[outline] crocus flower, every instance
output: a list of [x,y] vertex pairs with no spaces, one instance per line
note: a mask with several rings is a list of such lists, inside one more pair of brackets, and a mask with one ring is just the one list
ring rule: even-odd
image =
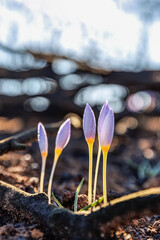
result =
[[91,204],[92,202],[92,174],[93,156],[93,144],[95,140],[96,125],[95,121],[95,117],[93,112],[89,104],[86,104],[86,105],[83,118],[83,129],[86,141],[87,141],[89,153],[89,168],[88,185],[88,204]]
[[62,151],[66,146],[67,145],[71,135],[71,123],[70,119],[67,119],[61,126],[58,131],[56,139],[55,150],[57,153],[61,154]]
[[38,130],[37,128],[38,136],[38,141],[41,154],[42,158],[42,166],[41,170],[40,183],[40,192],[43,192],[44,179],[45,171],[46,160],[48,153],[48,141],[45,129],[42,123],[38,123]]
[[106,152],[108,148],[108,151],[111,144],[113,138],[114,128],[114,115],[112,110],[110,108],[106,116],[103,121],[101,126],[99,127],[100,129],[100,143],[102,150],[103,151],[104,149]]
[[61,156],[62,151],[66,146],[69,141],[71,133],[71,124],[70,119],[67,119],[61,126],[59,129],[56,137],[55,152],[53,164],[49,181],[48,188],[48,197],[49,201],[47,202],[51,203],[51,194],[52,182],[55,170],[56,165],[58,161],[60,154]]
[[37,134],[38,132],[38,141],[40,150],[42,157],[45,156],[47,156],[48,152],[48,141],[45,129],[42,123],[40,121],[38,124]]
[[83,122],[83,129],[86,141],[88,142],[86,143],[93,143],[95,139],[96,125],[95,121],[95,117],[93,111],[88,103],[87,103],[84,111]]
[[108,205],[107,204],[107,192],[106,177],[107,159],[108,152],[113,138],[114,128],[114,115],[112,110],[110,108],[109,110],[103,121],[99,127],[100,131],[100,143],[103,155],[103,188],[104,206]]
[[100,131],[105,118],[108,113],[109,109],[110,111],[109,105],[107,100],[102,107],[99,115],[98,122],[98,138],[99,144],[97,157],[96,166],[94,180],[93,195],[93,200],[95,203],[96,199],[96,190],[97,186],[98,172],[100,160],[101,154],[100,136]]
[[101,128],[105,118],[107,114],[110,109],[109,106],[108,101],[106,101],[104,105],[103,105],[99,115],[98,122],[98,139],[100,135],[100,130]]

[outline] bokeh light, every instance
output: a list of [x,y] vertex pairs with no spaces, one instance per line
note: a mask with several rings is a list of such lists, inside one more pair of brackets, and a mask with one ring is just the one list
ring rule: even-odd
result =
[[27,111],[31,111],[42,112],[46,110],[47,110],[50,105],[50,101],[47,98],[43,97],[33,97],[35,98],[31,98],[25,101],[24,106],[25,110]]
[[100,85],[85,87],[87,88],[82,88],[76,95],[74,100],[76,104],[80,106],[84,106],[87,102],[88,103],[92,106],[99,105],[101,106],[106,100],[107,99],[110,104],[110,105],[114,112],[121,112],[123,111],[125,107],[124,100],[122,100],[126,97],[128,89],[124,87],[119,85],[111,84],[98,84]]
[[150,93],[152,92],[146,91],[142,91],[138,92],[134,93],[136,94],[131,94],[127,99],[127,107],[129,111],[135,112],[152,111],[154,109],[155,105],[155,100],[152,94]]

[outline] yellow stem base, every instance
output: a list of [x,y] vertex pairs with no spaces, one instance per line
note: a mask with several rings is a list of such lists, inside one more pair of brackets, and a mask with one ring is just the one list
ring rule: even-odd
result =
[[92,169],[93,155],[93,143],[88,142],[89,156],[89,169],[88,184],[88,204],[91,204],[92,202]]
[[96,200],[96,190],[97,186],[98,172],[100,160],[101,153],[101,149],[100,142],[99,143],[98,152],[96,166],[95,175],[94,180],[93,195],[93,202],[97,201]]
[[107,182],[106,178],[107,176],[106,175],[107,163],[107,159],[108,151],[106,151],[102,149],[103,153],[103,193],[104,201],[103,199],[104,203],[104,206],[108,205],[107,204],[107,187],[106,180]]
[[40,183],[40,193],[44,192],[43,191],[44,182],[45,170],[46,161],[46,157],[44,156],[42,159],[42,166],[41,170]]
[[48,187],[48,203],[51,204],[51,195],[52,183],[55,170],[58,159],[60,155],[60,153],[57,153],[56,149],[55,151],[55,155],[52,168],[50,177]]

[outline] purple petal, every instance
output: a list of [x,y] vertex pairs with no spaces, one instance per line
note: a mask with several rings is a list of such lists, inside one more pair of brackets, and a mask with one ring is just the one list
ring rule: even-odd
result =
[[94,113],[92,109],[91,108],[87,102],[85,109],[83,117],[83,128],[84,134],[86,141],[90,139],[93,139],[94,141],[95,137],[96,129],[96,125]]
[[56,149],[64,149],[68,142],[70,138],[71,134],[71,123],[70,119],[67,119],[60,127],[57,134],[56,141]]
[[48,151],[48,141],[45,128],[44,127],[42,123],[40,121],[38,124],[37,134],[38,132],[38,141],[40,150],[42,155],[47,155]]
[[106,101],[104,105],[103,105],[99,115],[98,124],[98,138],[100,135],[100,131],[102,127],[103,123],[104,120],[110,108],[109,107],[108,101]]
[[103,122],[102,126],[100,130],[100,141],[101,147],[103,147],[110,146],[113,138],[114,128],[114,115],[112,110],[110,109]]

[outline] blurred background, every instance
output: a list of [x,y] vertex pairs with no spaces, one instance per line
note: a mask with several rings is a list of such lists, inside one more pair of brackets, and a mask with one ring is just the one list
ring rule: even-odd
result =
[[[121,168],[121,177],[112,188],[120,192],[131,191],[144,187],[160,184],[160,167],[159,163],[160,147],[160,27],[160,2],[156,0],[134,0],[94,0],[67,0],[40,1],[24,0],[0,0],[0,135],[1,139],[14,133],[35,127],[39,121],[46,123],[59,121],[67,117],[71,117],[73,128],[72,152],[79,149],[75,155],[78,160],[79,155],[84,157],[83,148],[87,152],[87,147],[84,142],[81,124],[85,104],[88,102],[93,108],[97,118],[102,105],[107,99],[115,114],[115,135],[111,149],[111,161]],[[110,166],[111,175],[120,176],[115,167]],[[124,180],[127,171],[131,178]],[[155,182],[151,183],[150,177],[156,177]],[[64,179],[68,179],[64,172]],[[97,149],[95,144],[95,154]]]
[[82,115],[83,108],[87,102],[96,109],[99,109],[107,98],[116,115],[120,117],[127,114],[132,115],[140,113],[159,113],[160,61],[160,19],[159,15],[160,5],[159,1],[140,1],[112,0],[92,1],[75,1],[71,0],[67,1],[39,1],[37,2],[21,0],[0,0],[0,111],[2,116],[24,117],[24,120],[30,120],[31,116],[43,117],[47,116],[56,117],[60,120],[66,113],[73,112]]

